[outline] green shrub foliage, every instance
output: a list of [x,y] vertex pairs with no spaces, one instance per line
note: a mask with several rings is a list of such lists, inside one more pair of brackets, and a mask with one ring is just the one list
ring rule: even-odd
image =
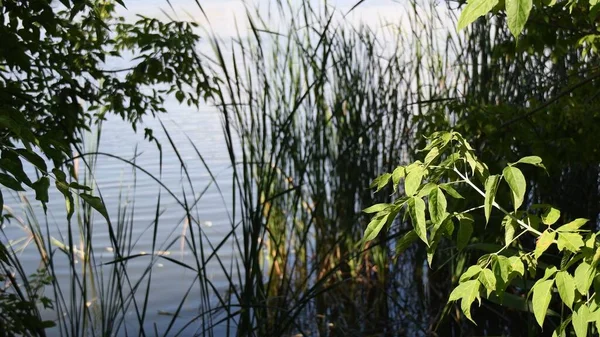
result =
[[[413,242],[419,241],[427,246],[427,260],[432,264],[438,246],[444,239],[453,242],[457,251],[485,246],[491,252],[480,256],[476,264],[468,267],[449,296],[449,302],[459,303],[465,317],[472,321],[471,313],[474,303],[481,304],[483,299],[521,310],[532,312],[539,326],[543,328],[547,315],[560,316],[560,323],[554,332],[554,336],[566,336],[570,330],[578,337],[587,336],[588,331],[600,331],[600,279],[598,269],[600,258],[600,247],[596,232],[583,229],[588,220],[580,218],[560,224],[560,211],[550,205],[525,203],[528,184],[521,168],[528,165],[546,170],[540,157],[529,156],[508,164],[500,173],[490,172],[487,165],[476,158],[473,147],[457,132],[437,132],[428,138],[428,144],[423,150],[426,157],[407,166],[399,166],[391,173],[384,174],[373,181],[372,187],[379,191],[392,183],[394,191],[402,191],[393,203],[377,204],[363,210],[374,215],[365,232],[365,240],[373,240],[383,228],[391,225],[395,218],[408,219],[413,229],[397,243],[400,252]],[[503,233],[497,242],[479,242],[472,235],[475,226],[500,229]],[[465,209],[449,199],[462,199],[470,189],[478,194],[481,206]],[[549,309],[551,302],[560,302],[562,314]],[[516,296],[514,289],[519,289],[525,296]],[[508,204],[500,205],[500,200],[507,200]]]

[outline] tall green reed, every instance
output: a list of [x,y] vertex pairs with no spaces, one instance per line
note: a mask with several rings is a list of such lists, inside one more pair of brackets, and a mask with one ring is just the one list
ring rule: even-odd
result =
[[[236,321],[239,334],[276,335],[292,332],[326,335],[390,332],[398,328],[400,312],[412,311],[412,317],[418,317],[419,300],[392,308],[407,294],[395,292],[402,267],[393,263],[393,244],[385,237],[361,254],[361,237],[367,221],[360,209],[387,198],[373,195],[367,188],[374,177],[409,159],[414,147],[416,117],[428,118],[422,105],[435,106],[437,99],[449,97],[445,82],[450,62],[442,53],[455,37],[446,30],[447,36],[440,36],[436,25],[446,24],[453,18],[435,14],[435,8],[414,4],[405,12],[409,26],[391,24],[377,32],[368,26],[354,26],[345,21],[338,11],[304,2],[297,7],[280,2],[267,13],[249,10],[248,20],[251,31],[247,37],[242,34],[230,44],[214,39],[216,74],[221,80],[216,103],[222,114],[223,129],[227,138],[235,186],[232,202],[242,228],[234,234],[241,260],[238,272],[241,289],[237,299],[243,310]],[[272,27],[269,16],[277,17],[284,25]],[[411,263],[422,266],[422,260],[413,259]],[[398,233],[405,230],[399,223]]]

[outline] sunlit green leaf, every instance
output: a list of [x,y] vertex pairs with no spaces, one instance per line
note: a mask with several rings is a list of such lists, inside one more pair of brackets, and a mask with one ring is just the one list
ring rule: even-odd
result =
[[585,262],[581,262],[578,266],[575,271],[574,276],[576,289],[578,290],[580,294],[585,295],[587,294],[590,287],[593,281],[593,272],[590,267],[590,265]]
[[520,163],[524,164],[528,164],[536,166],[538,166],[542,164],[542,160],[540,157],[536,156],[527,156],[522,158],[513,164],[520,164]]
[[438,148],[437,147],[433,147],[428,153],[425,158],[425,165],[428,166],[434,160],[438,157],[440,152]]
[[542,233],[542,234],[538,239],[536,245],[536,247],[534,253],[535,258],[538,259],[550,246],[554,241],[556,235],[555,232],[551,232],[547,230]]
[[403,166],[399,166],[393,171],[392,176],[392,181],[394,186],[393,187],[394,191],[396,191],[401,180],[401,179],[405,177],[405,169]]
[[497,190],[500,177],[497,175],[490,175],[487,179],[485,183],[485,200],[484,209],[485,213],[486,223],[490,221],[489,220],[495,197]]
[[581,246],[582,247],[584,244],[583,240],[580,234],[576,233],[565,232],[559,232],[557,242],[558,248],[562,251],[566,249],[576,254]]
[[393,175],[389,173],[385,173],[375,179],[370,186],[370,188],[372,188],[377,187],[375,192],[377,192],[384,188],[389,182]]
[[548,206],[544,211],[541,216],[542,222],[547,225],[551,225],[555,223],[559,219],[561,214],[559,210],[551,206]]
[[466,317],[473,322],[471,315],[471,307],[475,299],[479,299],[479,293],[481,285],[480,281],[476,279],[470,280],[460,284],[454,289],[450,295],[449,301],[454,301],[461,300],[461,308]]
[[383,203],[379,203],[381,204],[376,204],[367,208],[363,210],[363,212],[368,214],[375,213],[382,211],[390,207],[391,206],[393,206],[393,204]]
[[505,3],[508,22],[508,28],[516,39],[522,31],[528,19],[532,6],[532,0],[506,0]]
[[435,187],[437,188],[432,189],[429,195],[429,211],[432,223],[439,224],[446,218],[447,214],[446,210],[447,206],[447,201],[443,192],[439,187]]
[[467,5],[463,9],[460,17],[457,24],[457,29],[460,30],[464,28],[473,22],[480,17],[488,13],[498,4],[498,0],[472,0],[467,2]]
[[479,276],[480,281],[489,292],[497,290],[496,289],[496,278],[494,274],[491,270],[486,268],[487,269],[483,269]]
[[541,280],[537,282],[534,286],[532,290],[533,294],[532,302],[534,315],[538,324],[542,327],[551,300],[552,294],[551,290],[555,280],[551,280]]
[[575,295],[575,282],[572,276],[566,271],[559,271],[555,277],[556,285],[560,296],[563,302],[571,309],[574,301]]
[[513,256],[509,257],[509,259],[510,264],[511,268],[511,274],[515,274],[520,276],[524,276],[525,272],[525,270],[523,262],[519,257],[515,256]]
[[470,266],[460,277],[458,282],[462,283],[475,277],[477,277],[481,273],[482,269],[483,268],[478,265],[472,265],[474,266]]
[[370,241],[376,238],[379,233],[386,223],[390,214],[388,213],[387,213],[380,216],[378,216],[374,217],[367,226],[366,230],[365,231],[363,240],[366,242]]
[[462,250],[466,247],[470,240],[473,232],[473,219],[470,217],[459,217],[459,227],[457,237],[457,246],[458,250]]
[[511,278],[512,267],[510,261],[506,256],[496,255],[493,257],[494,261],[492,269],[496,277],[497,282],[496,283],[497,292],[502,294],[510,282]]
[[422,241],[429,245],[427,237],[427,230],[425,216],[425,202],[419,198],[413,197],[408,200],[408,208],[412,223],[416,233]]
[[422,198],[429,195],[431,191],[437,188],[439,186],[433,183],[426,183],[426,184],[422,186],[417,194],[417,197]]
[[503,226],[505,231],[505,245],[507,246],[512,242],[515,235],[515,234],[519,228],[519,225],[516,220],[515,221],[511,215],[506,215],[503,220],[502,223]]
[[558,233],[559,232],[573,232],[578,230],[589,221],[588,219],[580,218],[578,218],[564,225],[557,228]]
[[421,184],[423,177],[425,173],[425,169],[421,166],[417,166],[408,173],[405,179],[405,192],[407,196],[413,196],[416,192]]
[[[566,334],[567,326],[571,323],[572,317],[568,316],[565,320],[564,319],[561,323],[554,331],[552,335],[552,337],[567,337]],[[551,0],[554,1],[556,0]]]
[[524,176],[521,171],[517,168],[512,166],[507,166],[503,171],[503,176],[512,191],[512,195],[514,207],[515,211],[521,206],[523,202],[526,189],[526,181]]
[[584,303],[579,306],[575,312],[573,312],[572,319],[572,324],[575,331],[577,337],[588,337],[588,324],[589,308]]
[[443,190],[449,195],[454,198],[459,199],[464,199],[464,197],[450,185],[448,184],[442,184],[438,186]]

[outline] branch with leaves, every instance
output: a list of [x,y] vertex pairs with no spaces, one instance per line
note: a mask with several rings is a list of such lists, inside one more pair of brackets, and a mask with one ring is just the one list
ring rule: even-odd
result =
[[[491,174],[486,164],[477,159],[473,149],[461,135],[455,132],[438,132],[429,137],[428,145],[422,150],[427,153],[423,161],[417,161],[407,166],[399,166],[391,173],[386,173],[374,180],[372,187],[379,191],[391,183],[398,196],[393,203],[376,204],[363,211],[374,215],[364,234],[365,242],[374,239],[384,227],[389,227],[401,213],[412,225],[413,229],[397,242],[400,250],[419,240],[427,246],[427,260],[431,266],[438,246],[442,240],[451,240],[458,251],[465,250],[473,238],[474,226],[487,226],[492,219],[492,212],[499,212],[503,217],[500,225],[504,231],[503,243],[497,251],[482,256],[462,274],[456,287],[449,296],[449,302],[460,302],[462,312],[472,322],[471,310],[472,304],[485,298],[502,305],[508,296],[525,301],[524,310],[532,311],[541,328],[547,315],[553,311],[549,309],[552,299],[560,300],[569,313],[561,316],[561,323],[555,331],[555,336],[567,336],[570,330],[578,337],[587,336],[588,331],[600,331],[600,300],[596,294],[600,289],[600,279],[597,267],[600,260],[600,248],[596,233],[581,229],[589,220],[577,219],[559,226],[560,210],[545,204],[524,205],[528,185],[520,166],[531,165],[545,170],[541,158],[534,156],[525,157],[514,163],[509,163],[500,174]],[[448,199],[464,199],[460,191],[473,190],[483,203],[479,206],[467,209],[452,206]],[[523,279],[536,280],[529,289],[522,289],[528,294],[526,299],[519,298],[508,291],[509,286],[523,287]],[[549,265],[543,261],[546,256],[555,256],[547,251],[553,247],[562,258],[559,266]],[[512,207],[502,207],[497,200],[509,199]],[[535,240],[535,246],[527,247],[526,238]],[[538,271],[544,267],[543,277]],[[478,217],[483,223],[477,224]]]

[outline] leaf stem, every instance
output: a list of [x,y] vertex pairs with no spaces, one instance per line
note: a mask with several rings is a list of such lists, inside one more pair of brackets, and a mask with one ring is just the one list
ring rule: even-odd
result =
[[[505,210],[504,208],[494,201],[493,201],[492,205],[498,209],[506,215],[510,217],[519,224],[519,226],[526,230],[535,234],[538,236],[542,236],[542,233],[530,226],[520,219],[513,214]],[[462,179],[482,196],[485,198],[485,193],[477,186],[465,175],[460,172],[455,166],[453,169],[455,173],[457,173],[461,179]]]

